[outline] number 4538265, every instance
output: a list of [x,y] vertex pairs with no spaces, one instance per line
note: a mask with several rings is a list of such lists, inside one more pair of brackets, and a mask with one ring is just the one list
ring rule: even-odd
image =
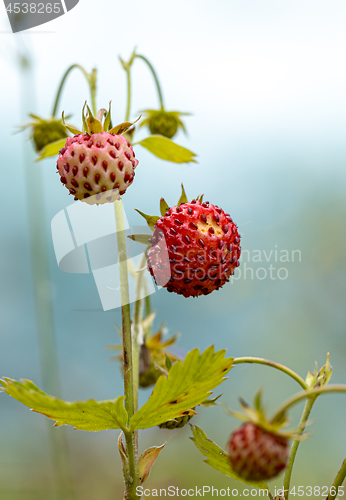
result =
[[335,486],[330,487],[326,486],[319,487],[321,486],[298,486],[296,489],[295,485],[290,491],[290,495],[296,496],[305,496],[309,497],[312,496],[317,497],[321,496],[325,498],[330,494],[334,496],[340,497],[344,496],[344,487],[340,485],[337,489]]
[[11,3],[6,7],[7,12],[17,14],[21,13],[25,14],[27,13],[31,14],[40,13],[49,13],[47,14],[53,13],[57,14],[61,12],[61,3],[46,3],[48,4],[40,3],[24,3],[22,4],[17,2],[15,3]]

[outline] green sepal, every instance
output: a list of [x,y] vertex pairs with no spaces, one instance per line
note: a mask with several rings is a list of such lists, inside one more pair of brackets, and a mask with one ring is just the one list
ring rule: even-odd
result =
[[143,217],[144,217],[147,222],[148,226],[154,231],[156,222],[161,218],[158,216],[151,216],[144,213],[137,209],[134,209]]
[[168,371],[170,370],[173,364],[171,360],[167,355],[166,353],[165,358],[165,364]]
[[109,133],[117,135],[120,135],[127,131],[130,128],[142,117],[140,116],[133,122],[124,122],[114,127],[108,131]]
[[87,401],[75,402],[66,402],[62,400],[48,395],[41,390],[30,380],[24,379],[20,382],[4,377],[4,380],[0,380],[1,390],[31,409],[32,411],[43,414],[50,419],[56,421],[55,426],[70,425],[77,429],[87,431],[100,431],[112,429],[118,429],[127,430],[128,415],[124,406],[124,396],[120,396],[116,400],[96,401],[92,399]]
[[168,211],[170,207],[169,206],[163,197],[162,199],[161,197],[160,202],[160,210],[161,216],[164,216],[167,211]]
[[150,242],[147,240],[152,236],[145,234],[138,234],[136,235],[130,235],[127,237],[133,240],[133,241],[147,245],[150,245]]
[[134,144],[135,145],[139,144],[146,149],[159,158],[168,161],[176,163],[184,163],[195,162],[197,161],[193,158],[197,156],[193,152],[186,148],[177,144],[168,138],[160,135],[152,135]]
[[85,115],[85,108],[87,104],[86,100],[85,102],[82,110],[82,117],[83,129],[83,133],[87,134],[88,133],[88,129],[86,120]]
[[79,135],[83,133],[83,132],[79,130],[72,126],[66,124],[65,121],[64,112],[62,112],[62,121],[64,125],[67,129],[69,131],[74,135]]
[[217,403],[217,401],[222,395],[221,393],[220,395],[214,398],[210,398],[206,399],[203,403],[200,404],[201,407],[208,407],[216,405],[220,405],[220,403]]
[[196,201],[200,201],[201,204],[203,201],[204,194],[197,196]]
[[68,138],[68,135],[66,138],[58,140],[58,141],[51,143],[46,146],[39,152],[39,156],[37,157],[35,161],[37,162],[49,157],[55,156],[55,155],[59,154],[60,149],[62,149],[65,145]]
[[178,206],[182,203],[188,203],[187,195],[186,194],[183,184],[181,184],[182,192],[180,198],[178,202]]
[[330,364],[330,360],[329,353],[327,353],[327,360],[325,365],[319,370],[318,369],[317,362],[315,362],[315,369],[313,374],[310,370],[306,378],[306,382],[309,388],[319,387],[327,385],[332,375],[332,367]]
[[232,369],[233,358],[225,358],[225,350],[214,352],[214,346],[210,346],[201,355],[198,349],[194,349],[187,354],[184,360],[175,362],[169,371],[168,376],[161,375],[157,381],[149,400],[131,417],[130,424],[130,430],[150,428],[179,417],[196,414],[193,408],[202,403],[209,397],[213,389],[219,385],[225,380],[225,375]]
[[109,103],[109,109],[105,118],[104,125],[103,124],[104,131],[106,131],[107,132],[110,126],[111,120],[111,100]]
[[87,104],[88,115],[86,119],[87,126],[88,130],[88,133],[91,135],[97,133],[102,133],[103,131],[102,123],[97,119],[94,117],[88,105]]
[[249,481],[242,478],[232,469],[229,458],[225,451],[221,449],[218,445],[211,441],[203,431],[198,427],[194,425],[191,425],[191,429],[193,434],[190,438],[196,446],[202,453],[207,458],[204,462],[215,469],[219,471],[223,474],[231,477],[244,483],[257,487],[257,488],[269,491],[267,483],[264,481]]

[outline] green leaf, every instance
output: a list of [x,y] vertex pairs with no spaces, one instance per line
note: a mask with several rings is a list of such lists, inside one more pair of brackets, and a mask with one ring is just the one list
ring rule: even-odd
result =
[[159,158],[164,160],[169,161],[176,163],[182,163],[195,162],[194,158],[196,155],[190,150],[175,143],[169,139],[163,136],[159,135],[153,135],[142,140],[134,144],[138,144],[149,150],[153,154]]
[[4,376],[4,380],[0,380],[1,390],[31,409],[36,412],[42,414],[51,419],[57,421],[53,426],[72,425],[76,429],[88,431],[101,431],[111,429],[119,429],[126,430],[127,424],[128,416],[123,404],[124,396],[120,396],[116,400],[96,401],[91,399],[87,401],[79,402],[66,402],[62,400],[48,395],[41,390],[30,380],[22,379],[22,382],[16,381]]
[[68,125],[65,123],[65,119],[64,112],[62,112],[62,120],[63,124],[69,132],[70,132],[74,135],[78,135],[83,133],[83,132],[70,125]]
[[155,462],[159,454],[162,450],[165,447],[166,443],[158,447],[154,446],[144,451],[140,457],[138,463],[140,484],[142,484],[148,479],[151,469]]
[[191,439],[197,447],[207,459],[203,461],[222,473],[245,483],[256,487],[260,489],[269,490],[265,481],[259,481],[259,482],[243,480],[234,470],[232,470],[228,456],[219,446],[212,442],[200,428],[194,425],[191,425],[193,436]]
[[214,346],[210,346],[201,355],[198,349],[194,349],[187,354],[184,361],[178,361],[174,363],[169,372],[167,378],[163,375],[158,379],[149,400],[134,414],[130,421],[130,427],[132,430],[150,428],[172,419],[186,415],[185,411],[190,410],[189,414],[193,414],[192,409],[207,399],[214,388],[221,384],[225,380],[225,376],[232,367],[233,358],[225,358],[225,350],[214,352]]
[[161,197],[160,202],[160,210],[161,216],[164,216],[167,211],[168,211],[170,207],[169,206],[163,197],[162,199]]
[[51,157],[56,155],[59,154],[60,149],[61,149],[65,146],[68,137],[59,140],[54,142],[47,145],[39,152],[39,156],[36,160],[36,162],[40,161],[45,158]]
[[144,213],[137,209],[134,209],[143,217],[144,217],[147,222],[148,226],[154,231],[156,222],[161,218],[157,216],[151,216]]
[[150,242],[148,241],[151,236],[146,234],[138,234],[136,235],[129,235],[128,238],[132,239],[132,240],[146,245],[150,245]]
[[182,203],[188,203],[187,195],[186,194],[183,184],[181,184],[182,189],[182,193],[178,202],[178,206]]

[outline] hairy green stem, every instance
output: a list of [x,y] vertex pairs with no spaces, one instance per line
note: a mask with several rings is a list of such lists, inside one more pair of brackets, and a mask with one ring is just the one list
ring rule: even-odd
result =
[[[289,496],[290,482],[292,474],[295,459],[298,449],[300,443],[300,439],[295,439],[292,444],[287,466],[285,473],[283,485],[285,499],[287,500]],[[314,403],[317,397],[318,396],[314,396],[307,399],[302,415],[299,426],[299,434],[302,434],[304,431]]]
[[[135,405],[134,386],[133,359],[133,351],[131,325],[131,319],[129,289],[126,243],[122,200],[114,201],[114,206],[116,225],[119,265],[122,318],[123,354],[124,382],[125,406],[129,419],[133,416]],[[128,470],[124,469],[125,481],[125,500],[137,500],[136,488],[138,484],[138,471],[135,432],[124,432],[129,467]]]
[[77,64],[72,64],[66,71],[61,81],[56,97],[52,113],[52,117],[55,117],[58,107],[62,91],[66,80],[70,72],[74,69],[80,69],[84,75],[87,80],[90,89],[92,108],[95,116],[97,111],[96,106],[96,70],[93,70],[90,76],[81,65]]
[[131,103],[131,96],[132,98],[131,91],[131,65],[128,65],[127,69],[126,67],[127,81],[127,104],[125,122],[129,121],[130,117]]
[[324,386],[307,390],[303,392],[303,391],[298,393],[290,398],[280,406],[273,416],[271,420],[274,421],[278,416],[280,414],[287,411],[290,408],[301,401],[312,396],[319,396],[320,394],[331,393],[341,393],[346,392],[346,384],[331,384],[333,385]]
[[142,317],[142,298],[141,298],[144,281],[144,268],[147,260],[146,253],[144,253],[140,263],[139,270],[137,272],[136,289],[136,293],[134,307],[134,314],[133,318],[134,328],[134,371],[134,390],[135,398],[134,402],[135,412],[138,408],[138,395],[139,373],[139,349],[138,338],[140,334],[140,325]]
[[160,84],[156,73],[152,65],[146,57],[142,55],[136,54],[135,53],[135,58],[141,59],[146,63],[150,70],[152,74],[156,84],[157,90],[161,108],[162,110],[164,109],[163,98],[163,97]]
[[[341,487],[345,479],[346,475],[346,458],[345,458],[338,473],[335,478],[331,488],[328,496],[325,500],[335,500],[335,499],[338,494],[339,487]],[[332,491],[332,487],[334,490],[333,494]]]
[[292,370],[285,366],[281,364],[267,360],[262,358],[250,357],[241,357],[234,359],[233,364],[234,365],[245,363],[259,364],[264,365],[275,368],[280,371],[284,372],[297,382],[305,391],[308,387],[304,380],[297,374]]
[[[346,392],[346,385],[340,384],[333,384],[335,385],[323,386],[305,390],[294,395],[281,405],[272,418],[272,422],[281,414],[286,413],[288,409],[292,407],[299,402],[307,398],[299,426],[299,433],[301,434],[304,432],[306,425],[308,419],[315,401],[319,395],[327,393],[333,393]],[[285,500],[288,500],[289,494],[290,483],[294,462],[299,445],[299,440],[294,440],[291,451],[284,479],[284,494]]]

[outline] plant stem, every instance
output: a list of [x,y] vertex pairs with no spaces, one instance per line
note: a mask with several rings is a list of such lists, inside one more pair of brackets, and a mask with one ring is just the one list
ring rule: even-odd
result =
[[129,121],[130,117],[131,103],[131,65],[129,64],[126,69],[127,79],[127,104],[126,113],[125,122]]
[[140,271],[137,272],[136,293],[134,307],[134,314],[133,318],[134,328],[134,359],[133,363],[134,367],[134,408],[136,412],[138,408],[138,395],[139,373],[139,346],[138,339],[140,332],[140,325],[142,317],[142,297],[141,299],[144,276],[144,268],[147,260],[146,253],[144,253],[139,266]]
[[334,384],[332,385],[315,388],[300,392],[293,396],[280,406],[273,416],[271,420],[273,421],[279,414],[285,412],[290,408],[302,400],[311,396],[318,396],[325,393],[339,393],[346,392],[346,384]]
[[241,357],[234,359],[233,364],[234,365],[245,363],[249,363],[265,365],[271,367],[276,368],[276,369],[285,373],[295,380],[305,391],[308,387],[304,380],[297,374],[292,370],[285,366],[281,364],[267,360],[262,358],[250,357]]
[[[133,353],[131,325],[130,304],[127,261],[126,242],[122,200],[114,201],[114,206],[116,225],[119,262],[120,286],[121,297],[123,348],[124,380],[125,407],[127,411],[129,419],[133,416],[135,399],[134,394]],[[138,483],[138,473],[135,432],[125,432],[125,437],[129,469],[127,472],[124,468],[125,482],[125,500],[137,500],[136,488]]]
[[155,81],[158,93],[160,104],[162,110],[164,109],[163,98],[163,97],[159,81],[156,73],[152,65],[146,57],[142,55],[135,54],[135,58],[138,58],[143,60],[148,66],[151,71],[152,74]]
[[[337,497],[339,487],[342,486],[346,476],[346,458],[345,458],[337,475],[335,478],[333,483],[328,496],[325,500],[333,500]],[[331,493],[332,488],[335,488],[335,493]]]
[[69,74],[72,70],[76,68],[81,70],[88,82],[90,90],[93,113],[96,114],[96,73],[94,69],[92,75],[89,75],[81,65],[77,64],[72,64],[66,71],[63,77],[59,86],[52,113],[52,117],[55,117],[59,103],[61,94],[66,80]]
[[[325,393],[331,393],[346,392],[346,385],[340,384],[335,384],[333,385],[325,386],[308,389],[293,396],[280,406],[271,419],[273,422],[281,413],[286,413],[288,409],[304,399],[307,398],[299,426],[299,433],[301,434],[305,431],[306,424],[312,409],[314,403],[318,396]],[[294,440],[291,449],[291,451],[284,479],[284,492],[285,500],[288,500],[289,495],[290,481],[294,462],[299,445],[299,440]]]
[[[293,466],[300,442],[300,439],[294,440],[292,445],[284,478],[283,487],[285,499],[287,500],[289,496],[290,482],[292,474]],[[299,427],[299,432],[301,435],[304,431],[314,403],[317,397],[318,396],[314,396],[307,399],[300,422]]]

